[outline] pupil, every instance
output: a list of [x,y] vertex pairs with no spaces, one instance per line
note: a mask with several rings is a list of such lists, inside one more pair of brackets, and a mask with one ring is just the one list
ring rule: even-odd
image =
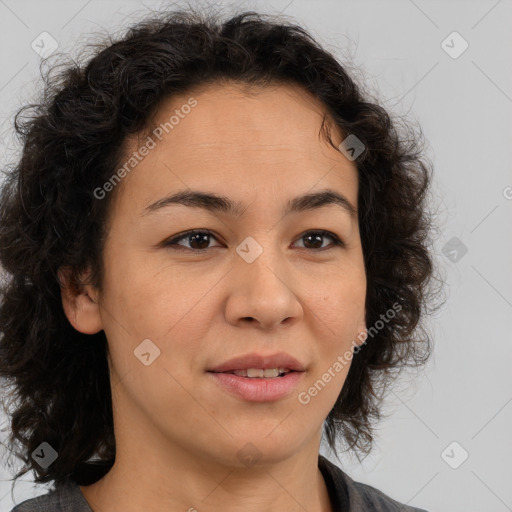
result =
[[[312,238],[316,238],[316,242],[320,242],[320,248],[322,244],[321,242],[322,236],[318,234],[314,234],[316,235],[308,235],[304,237],[306,240]],[[310,242],[305,242],[305,246],[308,247],[308,243]],[[319,248],[317,247],[315,246],[315,248]],[[314,241],[313,244],[315,243]]]
[[[195,248],[201,249],[208,248],[209,242],[208,237],[210,236],[207,234],[194,234],[189,237],[190,245]],[[194,243],[198,243],[199,238],[203,238],[202,239],[199,243],[205,243],[205,247],[194,247]]]

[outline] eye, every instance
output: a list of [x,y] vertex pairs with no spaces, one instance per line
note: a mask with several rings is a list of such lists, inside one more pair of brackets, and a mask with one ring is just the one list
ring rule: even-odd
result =
[[311,248],[315,250],[322,250],[327,249],[333,247],[321,247],[323,245],[320,239],[327,237],[335,242],[330,245],[344,247],[344,243],[334,234],[327,231],[322,230],[318,231],[308,231],[301,236],[298,240],[308,240],[307,245],[316,245],[320,244],[320,247],[310,247],[305,246],[305,248]]
[[[209,248],[210,237],[216,238],[212,232],[206,229],[194,230],[188,231],[178,236],[163,242],[161,246],[180,251],[205,252]],[[343,247],[346,245],[336,235],[328,231],[322,230],[313,230],[303,233],[298,239],[307,241],[303,248],[315,251],[329,249],[338,246]],[[334,241],[331,246],[323,247],[322,239],[327,237]],[[191,245],[187,247],[181,244],[182,240]]]
[[[166,247],[170,247],[179,251],[184,250],[191,250],[195,252],[204,252],[208,248],[209,242],[209,237],[214,237],[213,233],[208,230],[191,230],[169,240],[164,242],[163,245]],[[179,244],[182,240],[186,240],[193,247],[187,247]],[[200,247],[198,248],[193,246],[195,245]]]

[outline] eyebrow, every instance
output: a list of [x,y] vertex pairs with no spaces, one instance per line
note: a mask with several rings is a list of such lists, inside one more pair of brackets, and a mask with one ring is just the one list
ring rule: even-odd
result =
[[[146,207],[140,215],[143,216],[169,206],[174,205],[182,205],[194,208],[201,208],[213,212],[219,212],[236,217],[241,217],[246,209],[242,203],[232,200],[225,196],[194,190],[187,190],[178,192],[169,196],[160,199]],[[332,189],[325,189],[318,192],[304,194],[296,197],[288,201],[282,215],[285,216],[293,212],[302,212],[317,209],[326,206],[336,206],[340,207],[349,214],[352,219],[357,219],[357,210],[347,198],[342,194]]]

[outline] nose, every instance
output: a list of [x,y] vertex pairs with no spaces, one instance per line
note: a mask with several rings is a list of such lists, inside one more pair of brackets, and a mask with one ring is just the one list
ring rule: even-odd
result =
[[234,325],[239,326],[243,323],[255,323],[260,329],[267,330],[277,329],[282,324],[290,325],[299,321],[303,314],[303,308],[299,300],[290,272],[279,255],[272,251],[266,249],[253,261],[249,263],[241,258],[234,263],[235,267],[229,275],[232,282],[230,294],[227,301],[225,314],[227,321]]

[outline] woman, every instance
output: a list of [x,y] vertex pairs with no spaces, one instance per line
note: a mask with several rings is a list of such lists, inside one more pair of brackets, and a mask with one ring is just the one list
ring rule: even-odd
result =
[[52,492],[16,506],[12,512],[50,510],[93,512],[184,510],[314,511],[421,510],[400,503],[371,486],[356,482],[318,452],[323,431],[333,451],[339,442],[358,453],[369,453],[384,391],[399,368],[426,361],[430,341],[422,326],[433,271],[425,197],[432,176],[413,133],[400,133],[383,108],[366,98],[342,66],[301,28],[248,12],[224,21],[192,11],[162,13],[131,28],[123,38],[97,49],[83,66],[72,65],[50,80],[44,100],[24,123],[17,115],[17,129],[24,139],[23,156],[3,186],[1,198],[0,261],[6,272],[0,311],[1,353],[0,374],[12,383],[16,407],[10,412],[12,450],[27,466],[16,477],[34,469],[37,483],[55,482]]

